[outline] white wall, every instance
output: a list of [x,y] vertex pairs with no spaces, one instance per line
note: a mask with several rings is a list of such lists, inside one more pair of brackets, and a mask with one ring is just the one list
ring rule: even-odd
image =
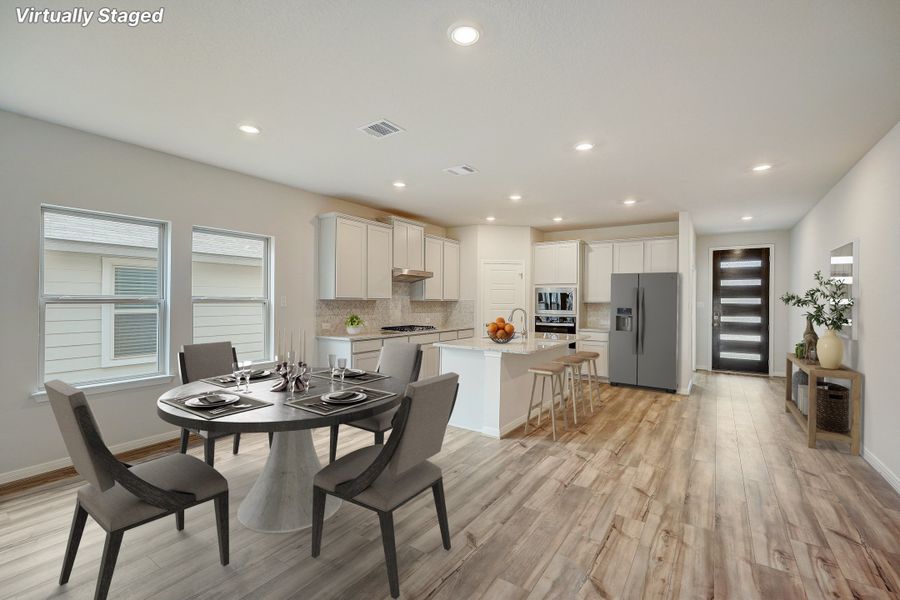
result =
[[[850,365],[860,370],[864,376],[863,427],[864,456],[900,491],[900,403],[897,388],[897,345],[900,323],[897,306],[900,295],[900,163],[900,122],[880,142],[873,147],[791,231],[792,263],[790,285],[794,291],[801,291],[813,286],[813,273],[820,269],[828,273],[830,251],[852,240],[859,240],[858,313],[858,341],[851,355],[845,355]],[[801,311],[790,309],[790,339],[799,339],[805,326]]]
[[680,212],[678,224],[678,261],[679,283],[679,319],[678,336],[679,334],[677,367],[678,379],[678,394],[690,394],[694,365],[695,317],[694,309],[695,297],[695,260],[696,237],[693,223],[690,214],[686,212]]
[[785,375],[784,356],[793,345],[790,341],[794,338],[789,335],[787,307],[777,299],[789,289],[791,256],[790,231],[762,231],[698,236],[696,256],[697,271],[696,336],[697,341],[696,352],[697,369],[711,369],[712,280],[711,274],[710,249],[746,246],[774,246],[770,257],[771,283],[774,301],[770,307],[771,336],[770,341],[770,373],[777,376]]
[[[29,397],[37,389],[39,232],[41,202],[171,221],[172,254],[171,325],[171,373],[177,373],[175,358],[178,347],[191,342],[191,226],[199,225],[274,236],[276,300],[285,297],[288,307],[276,309],[277,328],[307,329],[311,353],[315,328],[315,215],[332,210],[375,219],[386,213],[360,205],[330,198],[6,112],[0,110],[0,177],[3,217],[0,221],[0,330],[2,337],[0,373],[4,393],[0,396],[0,483],[66,464],[66,452],[48,404]],[[175,432],[156,416],[155,400],[169,385],[93,395],[90,400],[107,443],[119,450]],[[443,234],[442,227],[429,229]]]

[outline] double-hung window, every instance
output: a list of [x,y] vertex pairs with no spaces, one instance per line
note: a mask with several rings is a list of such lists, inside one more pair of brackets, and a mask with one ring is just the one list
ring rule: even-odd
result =
[[240,360],[262,361],[271,359],[270,343],[271,319],[271,239],[263,236],[196,227],[192,231],[193,342],[198,343],[229,341],[235,348]]
[[167,267],[168,226],[165,222],[71,209],[43,206],[42,211],[41,293],[40,298],[41,328],[40,382],[58,378],[72,384],[87,384],[125,381],[164,374],[167,370]]

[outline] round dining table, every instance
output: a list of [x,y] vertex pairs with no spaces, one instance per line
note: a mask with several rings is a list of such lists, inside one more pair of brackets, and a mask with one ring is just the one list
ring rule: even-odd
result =
[[[399,405],[406,385],[393,377],[362,383],[353,383],[349,378],[342,382],[312,376],[310,390],[303,394],[296,392],[293,399],[312,398],[320,394],[352,387],[362,387],[392,393],[390,397],[361,404],[333,414],[321,415],[288,405],[290,398],[288,392],[271,392],[278,380],[251,381],[249,391],[238,391],[203,381],[198,381],[176,387],[163,394],[157,402],[157,413],[162,420],[177,426],[193,430],[227,433],[265,432],[274,434],[266,463],[251,489],[240,504],[237,515],[240,522],[250,529],[268,533],[278,533],[302,530],[311,526],[313,478],[322,467],[313,444],[311,430],[349,422],[375,415]],[[235,393],[272,404],[218,418],[206,419],[163,401],[196,395],[212,391]],[[340,500],[330,495],[326,505],[326,519],[333,515],[340,507]]]

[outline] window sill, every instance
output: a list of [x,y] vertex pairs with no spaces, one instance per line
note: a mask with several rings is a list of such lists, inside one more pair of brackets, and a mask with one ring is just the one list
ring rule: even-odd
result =
[[[110,382],[76,385],[73,387],[90,394],[103,394],[146,387],[152,387],[169,384],[174,380],[174,376],[165,374],[163,375],[156,375],[148,377]],[[30,395],[32,399],[39,403],[44,403],[48,402],[46,391],[42,389]]]

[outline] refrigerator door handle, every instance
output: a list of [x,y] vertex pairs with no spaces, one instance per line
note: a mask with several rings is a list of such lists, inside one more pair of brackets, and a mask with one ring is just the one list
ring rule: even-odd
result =
[[636,287],[634,289],[634,302],[635,312],[633,324],[634,333],[633,346],[633,354],[636,355],[639,353],[639,341],[640,329],[639,325],[640,313],[639,306],[640,308],[640,288]]
[[639,320],[639,326],[640,354],[644,354],[644,343],[645,335],[644,337],[645,321],[645,289],[641,286],[640,291]]

